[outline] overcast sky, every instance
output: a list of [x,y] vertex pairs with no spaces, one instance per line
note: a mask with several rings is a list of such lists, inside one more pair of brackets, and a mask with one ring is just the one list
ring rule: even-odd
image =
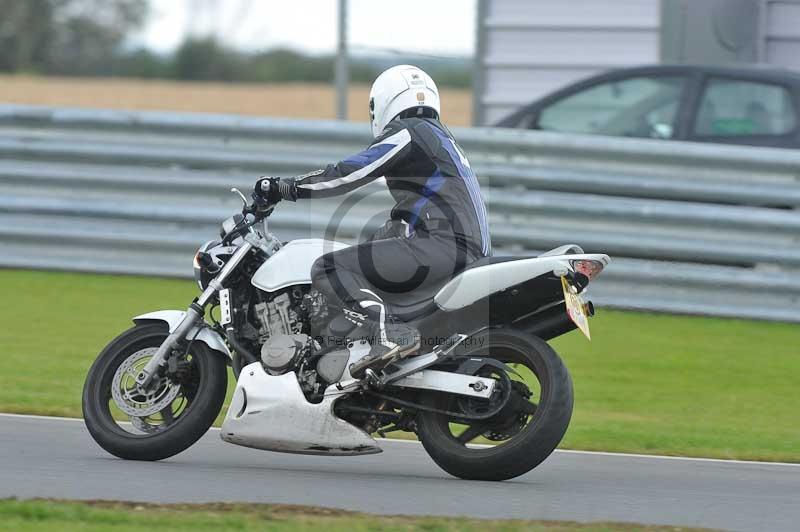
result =
[[[333,52],[336,45],[337,0],[150,0],[152,8],[151,20],[142,34],[136,40],[157,51],[170,51],[177,46],[188,32],[200,35],[214,33],[227,42],[239,48],[257,50],[278,46],[286,46],[309,52]],[[348,40],[354,51],[369,49],[391,49],[441,55],[471,55],[474,47],[475,29],[475,0],[349,0]]]

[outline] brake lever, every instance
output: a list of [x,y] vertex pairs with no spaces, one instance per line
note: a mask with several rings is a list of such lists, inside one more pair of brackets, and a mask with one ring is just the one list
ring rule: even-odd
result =
[[248,202],[246,198],[242,192],[238,189],[238,188],[234,187],[230,189],[231,192],[237,194],[242,201],[243,203],[243,209],[247,209],[248,207]]

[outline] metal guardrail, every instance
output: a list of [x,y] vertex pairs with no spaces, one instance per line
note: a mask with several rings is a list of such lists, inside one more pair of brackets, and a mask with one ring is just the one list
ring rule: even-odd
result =
[[[570,241],[612,255],[616,260],[592,288],[596,302],[614,307],[800,322],[800,153],[794,151],[490,129],[454,130],[480,177],[487,203],[496,253],[532,254]],[[213,115],[0,106],[0,266],[179,276],[191,275],[190,258],[197,245],[215,236],[220,221],[237,210],[237,200],[226,191],[232,186],[250,187],[257,175],[293,175],[313,169],[363,148],[370,140],[366,125],[326,121],[282,120]],[[285,238],[327,235],[353,241],[392,204],[380,184],[360,188],[357,202],[353,198],[280,205],[271,221],[273,231]],[[333,228],[331,221],[346,205],[349,211]]]

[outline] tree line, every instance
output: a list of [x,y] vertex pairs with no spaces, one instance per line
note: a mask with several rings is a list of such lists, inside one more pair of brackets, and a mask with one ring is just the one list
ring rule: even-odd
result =
[[[130,49],[125,40],[145,23],[148,12],[148,0],[0,0],[0,72],[42,75],[127,77],[200,81],[249,82],[332,82],[334,75],[334,55],[311,56],[287,49],[250,53],[230,48],[213,37],[189,37],[171,54],[158,54],[144,48]],[[468,60],[440,60],[422,57],[365,57],[350,59],[350,77],[352,81],[368,83],[386,67],[399,62],[413,62],[426,69],[440,85],[467,87],[471,85],[471,68]]]

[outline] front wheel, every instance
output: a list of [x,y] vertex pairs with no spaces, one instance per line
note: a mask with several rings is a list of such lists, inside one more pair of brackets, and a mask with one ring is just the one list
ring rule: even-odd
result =
[[[472,374],[497,378],[504,397],[508,397],[501,411],[492,416],[492,405],[481,401],[441,394],[430,394],[428,405],[438,410],[478,417],[483,413],[493,417],[478,421],[422,410],[418,416],[418,435],[426,451],[441,468],[456,477],[474,480],[506,480],[526,473],[541,463],[554,451],[566,432],[573,408],[573,392],[570,374],[555,351],[541,339],[518,331],[498,329],[486,331],[470,338],[458,355],[458,360],[482,359],[499,361],[512,371],[503,370],[502,365],[470,365]],[[479,442],[488,445],[468,445]]]
[[201,342],[193,342],[185,355],[176,358],[169,366],[166,374],[156,386],[146,392],[141,391],[135,381],[136,376],[152,357],[169,334],[165,325],[149,323],[137,325],[117,337],[100,354],[88,373],[83,392],[82,405],[86,426],[96,442],[109,453],[124,459],[153,461],[170,457],[183,451],[196,442],[211,426],[221,409],[225,398],[227,385],[227,368],[224,359]]

